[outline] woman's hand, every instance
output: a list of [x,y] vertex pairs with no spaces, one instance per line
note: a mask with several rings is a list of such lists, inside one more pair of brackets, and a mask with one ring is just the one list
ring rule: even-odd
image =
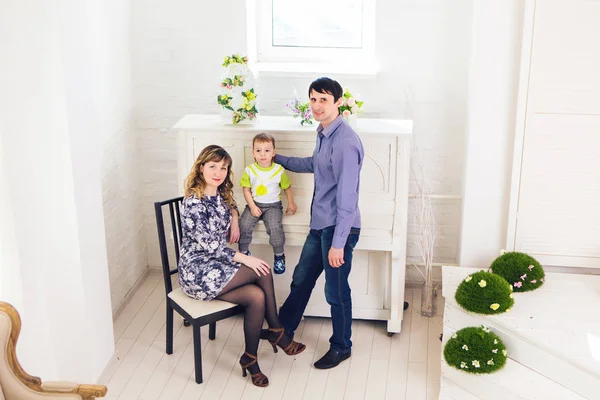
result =
[[240,237],[240,231],[239,227],[238,220],[237,218],[232,218],[231,224],[229,232],[230,239],[230,243],[237,243]]
[[241,262],[251,269],[259,276],[263,275],[267,276],[270,272],[270,266],[264,261],[258,258],[252,256],[248,256],[242,255],[246,258]]

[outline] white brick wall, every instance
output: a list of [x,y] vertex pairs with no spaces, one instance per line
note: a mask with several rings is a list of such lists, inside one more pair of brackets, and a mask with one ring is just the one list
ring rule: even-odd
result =
[[140,155],[133,113],[133,91],[131,75],[130,33],[131,19],[129,3],[118,0],[105,0],[98,3],[94,32],[94,62],[96,80],[93,85],[95,90],[96,107],[102,126],[100,130],[103,135],[102,181],[103,203],[107,252],[113,313],[118,309],[127,294],[135,284],[147,271],[147,249],[143,214],[140,208],[142,201],[139,170],[140,166]]
[[[136,101],[136,124],[140,137],[140,149],[142,156],[142,206],[144,210],[149,266],[160,266],[152,205],[153,201],[177,196],[175,136],[167,130],[186,113],[219,113],[216,98],[221,71],[220,64],[224,55],[245,51],[245,2],[238,0],[222,0],[218,2],[141,0],[132,0],[132,25],[133,71]],[[467,66],[470,47],[472,0],[377,0],[377,54],[382,70],[375,80],[340,80],[342,84],[361,94],[365,101],[365,117],[413,118],[415,122],[415,138],[422,151],[433,192],[440,195],[460,196],[462,192],[467,84]],[[460,199],[436,200],[436,212],[441,233],[438,244],[436,262],[454,262],[457,256],[461,206]],[[302,95],[312,79],[260,77],[258,87],[260,111],[267,116],[285,114],[285,105],[295,86]],[[419,259],[411,237],[409,248],[409,259]],[[407,278],[417,280],[419,275],[412,271]]]

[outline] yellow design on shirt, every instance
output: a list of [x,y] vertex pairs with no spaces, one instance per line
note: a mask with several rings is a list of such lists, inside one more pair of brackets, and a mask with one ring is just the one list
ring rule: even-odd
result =
[[256,195],[259,196],[263,196],[267,194],[268,192],[268,191],[267,187],[263,184],[262,183],[258,185],[256,189]]

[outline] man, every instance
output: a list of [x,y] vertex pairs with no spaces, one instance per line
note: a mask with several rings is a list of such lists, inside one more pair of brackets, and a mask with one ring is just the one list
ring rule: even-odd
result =
[[299,262],[294,271],[290,294],[280,310],[280,320],[287,334],[292,338],[300,322],[316,282],[321,273],[325,271],[325,291],[326,299],[331,308],[333,331],[328,352],[314,364],[316,368],[323,369],[334,367],[351,356],[351,334],[352,312],[351,290],[348,281],[351,268],[353,251],[359,239],[361,223],[358,201],[360,176],[364,155],[362,143],[355,131],[344,121],[338,109],[342,101],[343,90],[339,83],[329,78],[316,79],[309,87],[310,106],[315,120],[320,122],[315,149],[311,157],[303,158],[276,155],[275,162],[294,172],[313,172],[315,184],[311,209],[310,231],[303,247]]

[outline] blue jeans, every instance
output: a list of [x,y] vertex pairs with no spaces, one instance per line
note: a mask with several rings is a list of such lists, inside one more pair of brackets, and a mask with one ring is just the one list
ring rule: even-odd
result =
[[320,230],[310,230],[302,250],[299,262],[294,270],[290,293],[280,310],[280,320],[287,334],[292,338],[301,320],[315,284],[323,270],[325,271],[325,296],[331,310],[333,333],[330,339],[330,347],[341,352],[350,351],[352,344],[351,339],[352,309],[351,291],[348,281],[352,263],[353,251],[359,239],[360,229],[352,228],[344,248],[344,264],[338,268],[334,268],[329,265],[328,256],[332,243],[335,226],[331,226]]

